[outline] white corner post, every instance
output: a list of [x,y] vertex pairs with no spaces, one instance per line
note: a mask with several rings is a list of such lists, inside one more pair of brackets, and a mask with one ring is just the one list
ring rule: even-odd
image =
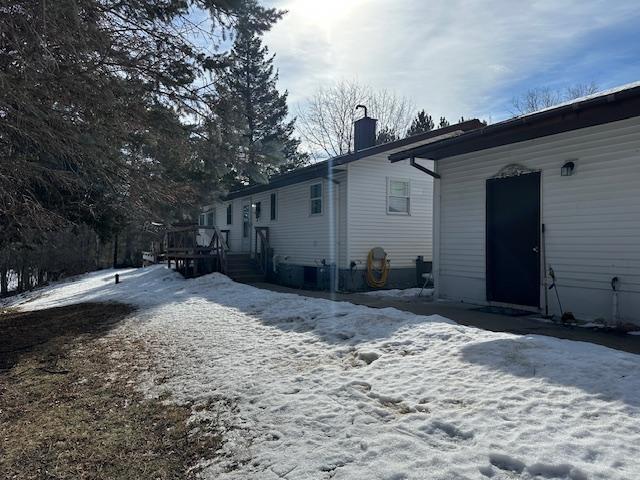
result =
[[[434,178],[433,197],[432,236],[432,270],[434,286],[434,291],[433,298],[440,298],[440,241],[441,197],[441,178]],[[434,172],[438,173],[438,162],[434,160]]]

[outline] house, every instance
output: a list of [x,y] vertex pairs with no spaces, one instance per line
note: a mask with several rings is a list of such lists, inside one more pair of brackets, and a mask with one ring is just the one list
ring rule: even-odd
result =
[[[420,272],[431,267],[432,179],[413,166],[394,166],[388,162],[387,155],[409,147],[423,145],[445,138],[453,137],[480,126],[480,121],[473,120],[380,145],[375,145],[375,119],[365,116],[354,124],[355,152],[333,158],[272,178],[269,183],[249,186],[231,192],[203,209],[200,219],[201,231],[199,243],[205,245],[210,241],[214,226],[227,240],[229,265],[227,274],[240,280],[256,278],[245,265],[249,258],[260,266],[271,280],[290,286],[330,289],[359,290],[367,288],[366,274],[369,251],[380,246],[386,253],[390,269],[384,286],[389,287],[407,287],[417,285]],[[384,259],[378,258],[376,264],[379,268]]]
[[425,159],[434,162],[433,173],[438,176],[434,186],[433,260],[435,295],[444,299],[525,309],[558,315],[568,311],[578,318],[636,322],[640,321],[640,86],[638,82],[541,111],[507,120],[456,136],[390,154],[389,160],[399,166],[415,159]]

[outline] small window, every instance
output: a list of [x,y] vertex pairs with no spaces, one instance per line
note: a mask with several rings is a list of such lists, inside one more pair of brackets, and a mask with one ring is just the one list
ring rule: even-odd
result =
[[259,221],[261,217],[261,202],[256,202],[255,205],[255,215],[256,221]]
[[311,215],[316,215],[322,213],[322,183],[318,183],[310,186],[310,211]]
[[388,179],[387,198],[387,212],[391,214],[409,214],[410,210],[410,182],[405,180],[400,180]]
[[198,222],[200,226],[205,226],[206,224],[206,215],[204,213],[199,215],[199,222]]
[[207,213],[206,225],[209,226],[214,226],[216,223],[216,218],[215,209]]
[[226,221],[227,225],[231,225],[232,223],[232,203],[230,203],[227,205],[226,214]]
[[277,216],[277,198],[276,193],[272,193],[270,196],[270,220],[275,221]]

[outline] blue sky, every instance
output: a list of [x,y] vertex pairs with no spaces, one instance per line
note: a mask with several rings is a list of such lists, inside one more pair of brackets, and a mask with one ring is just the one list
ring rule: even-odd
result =
[[376,88],[385,88],[412,99],[418,109],[424,108],[435,117],[445,115],[450,119],[480,117],[494,122],[510,116],[512,97],[530,88],[548,86],[555,88],[594,81],[603,89],[640,80],[640,1],[539,0],[526,2],[515,1],[439,0],[270,0],[263,3],[286,9],[290,12],[264,39],[275,54],[280,74],[280,87],[288,89],[293,111],[320,86],[342,79],[355,80]]

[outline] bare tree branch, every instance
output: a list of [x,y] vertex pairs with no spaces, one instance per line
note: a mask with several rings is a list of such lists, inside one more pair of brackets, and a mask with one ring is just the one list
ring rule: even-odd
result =
[[521,115],[531,113],[542,109],[551,107],[560,103],[596,93],[599,89],[598,85],[594,82],[586,84],[579,83],[562,89],[553,89],[549,87],[539,87],[530,89],[524,93],[512,99],[512,115]]
[[371,116],[378,119],[378,131],[384,131],[388,135],[402,137],[411,123],[415,107],[408,98],[399,96],[387,90],[376,90],[356,82],[343,80],[331,86],[318,89],[305,104],[298,107],[297,128],[300,135],[311,151],[314,158],[330,157],[342,155],[351,151],[353,147],[353,122],[357,119],[356,105],[363,104],[367,106]]

